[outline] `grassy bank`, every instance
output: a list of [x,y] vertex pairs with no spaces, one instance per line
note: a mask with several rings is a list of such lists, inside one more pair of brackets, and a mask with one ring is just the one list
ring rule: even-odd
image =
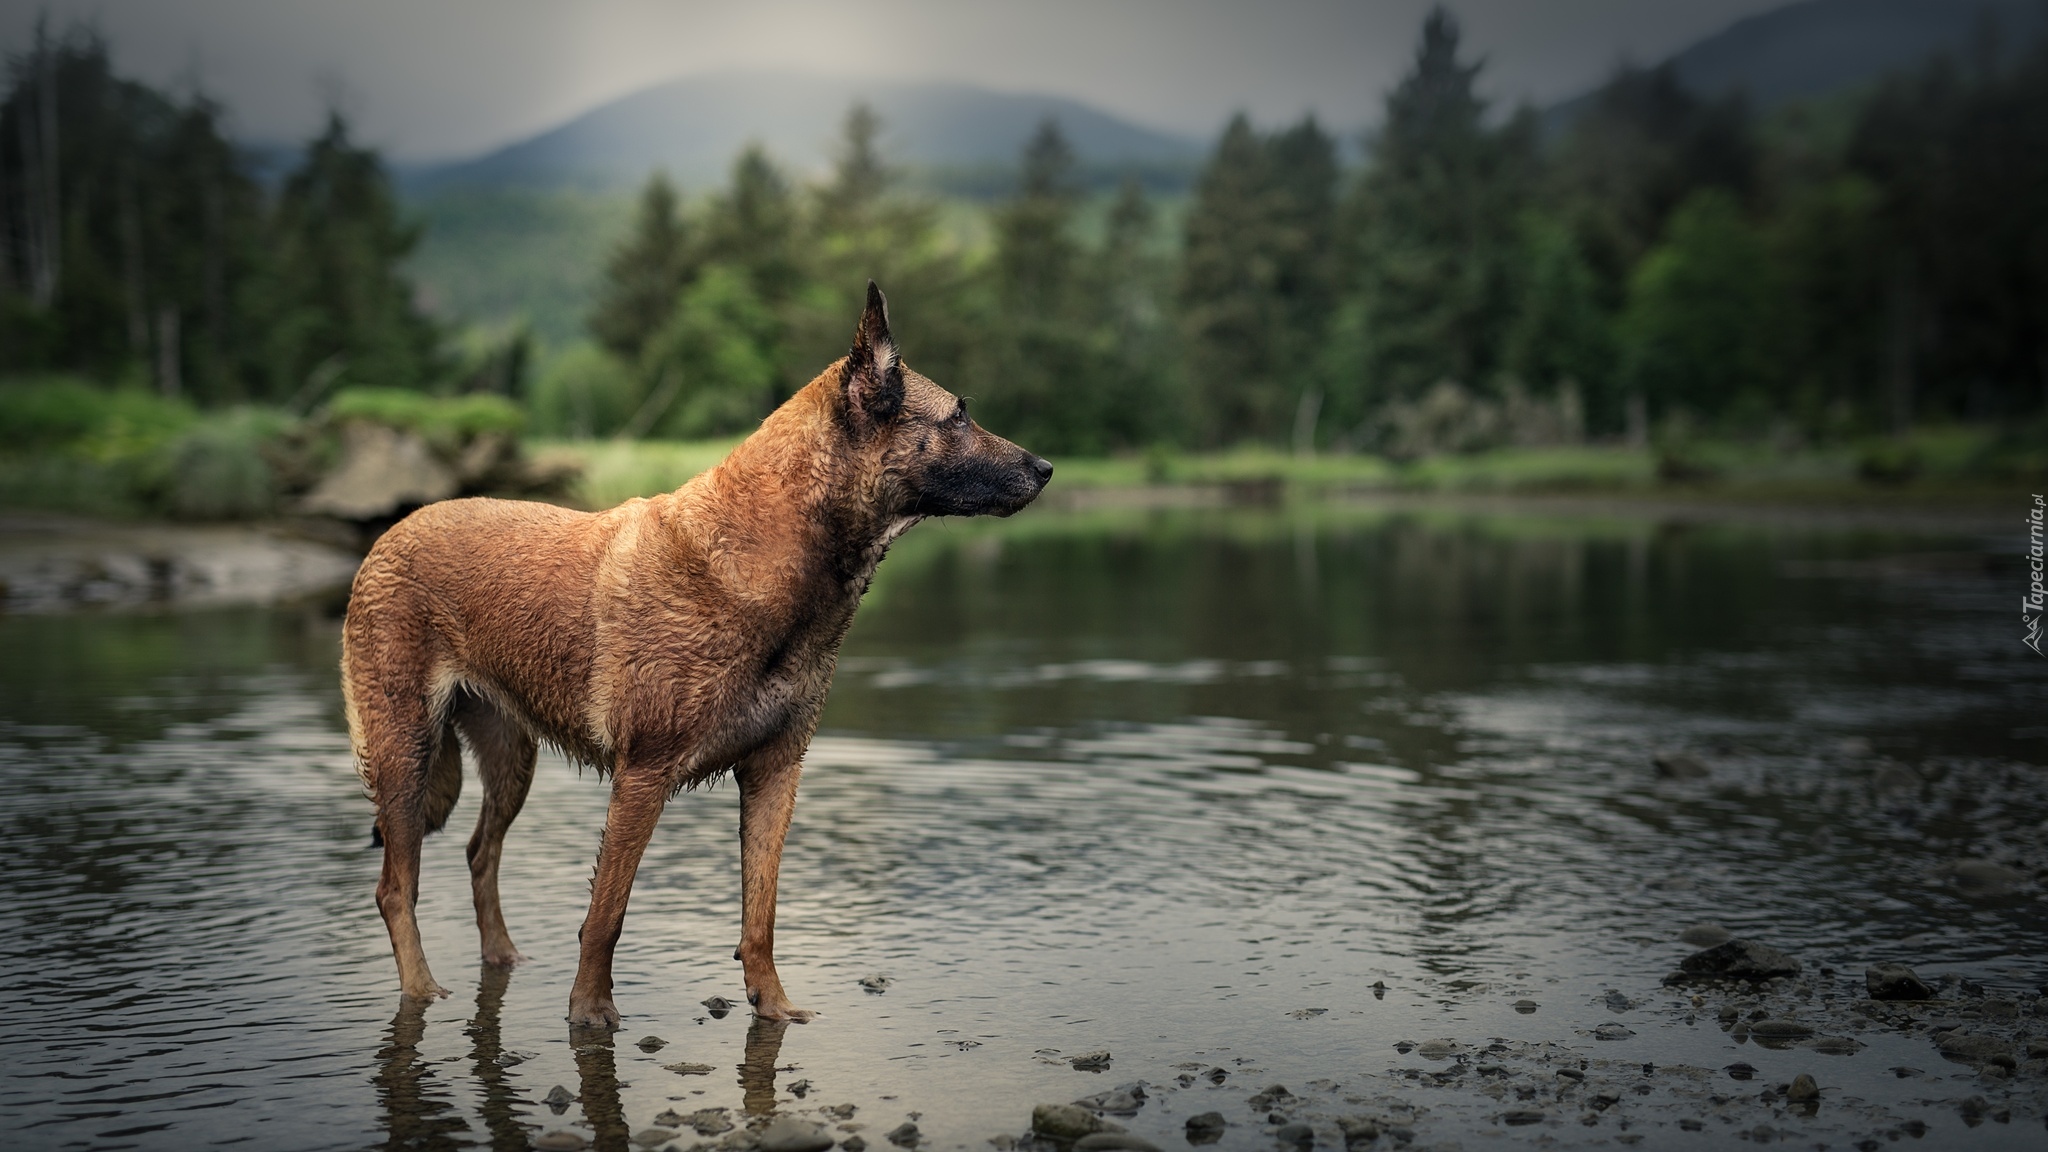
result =
[[[1662,449],[1613,446],[1512,448],[1399,462],[1375,455],[1294,455],[1262,447],[1194,454],[1157,450],[1142,455],[1058,459],[1053,496],[1087,501],[1171,489],[1222,489],[1225,495],[1310,497],[1359,493],[1546,495],[1711,499],[1767,503],[1972,505],[2001,500],[2015,490],[2048,481],[2048,447],[2031,451],[1986,428],[1945,428],[1857,444],[1792,448],[1734,441],[1702,441]],[[547,442],[534,445],[535,454],[564,456],[584,464],[584,477],[571,496],[590,508],[671,489],[718,461],[735,441]]]

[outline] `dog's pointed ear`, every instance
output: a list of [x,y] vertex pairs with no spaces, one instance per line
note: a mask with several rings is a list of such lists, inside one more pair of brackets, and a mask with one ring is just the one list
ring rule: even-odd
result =
[[871,279],[867,286],[866,304],[847,359],[842,382],[849,409],[859,412],[875,424],[884,424],[894,419],[902,407],[904,388],[899,352],[889,329],[886,298]]

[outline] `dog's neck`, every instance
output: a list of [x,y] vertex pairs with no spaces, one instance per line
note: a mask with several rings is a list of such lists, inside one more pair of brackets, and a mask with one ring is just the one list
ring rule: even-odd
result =
[[834,374],[820,377],[778,409],[703,480],[727,497],[717,503],[733,521],[719,537],[735,565],[752,579],[778,583],[828,581],[851,602],[858,602],[891,544],[921,519],[884,506],[879,460],[871,449],[853,442],[840,410]]

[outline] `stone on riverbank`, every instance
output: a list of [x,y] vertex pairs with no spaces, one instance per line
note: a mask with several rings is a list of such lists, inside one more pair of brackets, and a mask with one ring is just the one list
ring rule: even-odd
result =
[[780,1117],[771,1122],[758,1133],[760,1152],[823,1152],[835,1143],[834,1138],[818,1125],[793,1117]]
[[1118,1152],[1122,1150],[1129,1152],[1162,1152],[1157,1145],[1126,1132],[1099,1132],[1083,1136],[1074,1142],[1074,1152]]
[[1820,1091],[1814,1078],[1810,1074],[1801,1073],[1794,1077],[1787,1091],[1786,1098],[1790,1103],[1802,1103],[1817,1102],[1820,1097]]
[[1866,972],[1866,986],[1871,1000],[1928,1000],[1934,998],[1934,991],[1909,966],[1893,963],[1884,963],[1870,966]]
[[1084,1136],[1100,1132],[1122,1132],[1121,1127],[1103,1119],[1087,1109],[1073,1104],[1040,1104],[1033,1109],[1031,1131],[1038,1136],[1061,1143],[1070,1143]]
[[1784,976],[1796,976],[1802,968],[1797,960],[1770,946],[1735,937],[1720,945],[1699,951],[1681,961],[1680,972],[1689,980],[1725,979],[1758,982]]

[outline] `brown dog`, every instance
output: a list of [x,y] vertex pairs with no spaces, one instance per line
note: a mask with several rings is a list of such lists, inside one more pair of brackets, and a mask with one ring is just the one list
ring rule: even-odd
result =
[[781,406],[722,462],[673,493],[588,515],[541,504],[471,499],[428,505],[379,539],[356,576],[344,629],[342,679],[352,744],[386,853],[377,895],[407,996],[446,995],[429,973],[415,919],[421,839],[445,823],[461,786],[459,735],[471,747],[486,794],[468,853],[484,962],[505,966],[518,960],[497,899],[497,870],[504,835],[523,804],[541,742],[612,775],[612,790],[569,1008],[571,1024],[618,1026],[610,969],[638,862],[667,800],[731,771],[741,795],[742,927],[738,950],[749,1000],[762,1018],[808,1020],[786,997],[772,958],[778,868],[804,755],[828,692],[839,645],[889,543],[925,516],[1010,514],[1034,500],[1052,474],[1051,464],[973,424],[962,401],[901,364],[880,291],[871,283],[851,352]]

